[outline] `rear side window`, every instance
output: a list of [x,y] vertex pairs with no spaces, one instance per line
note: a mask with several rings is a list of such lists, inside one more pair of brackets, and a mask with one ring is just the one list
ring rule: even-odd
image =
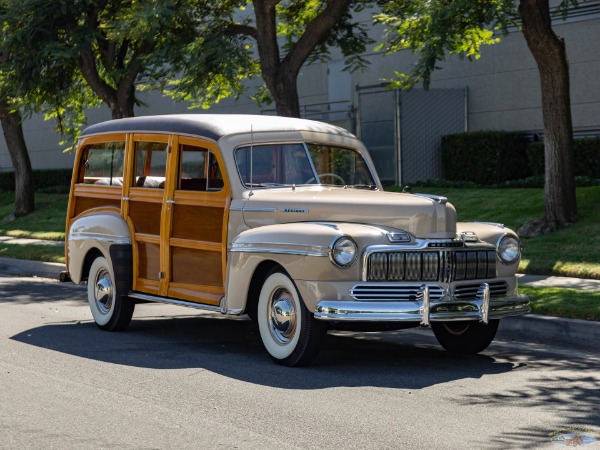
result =
[[112,186],[122,186],[123,182],[123,174],[125,147],[125,141],[112,142],[93,144],[88,147],[84,152],[79,173],[78,183]]

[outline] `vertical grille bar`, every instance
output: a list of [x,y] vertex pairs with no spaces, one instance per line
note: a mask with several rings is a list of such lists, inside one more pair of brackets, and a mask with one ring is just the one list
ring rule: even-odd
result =
[[487,267],[487,277],[490,278],[495,278],[496,276],[496,252],[494,251],[488,251],[487,254],[487,258],[488,262]]
[[405,263],[405,257],[404,253],[398,252],[394,253],[390,253],[388,256],[388,279],[391,281],[400,281],[404,279]]
[[487,276],[487,272],[488,258],[487,251],[478,251],[477,254],[477,273],[476,277],[479,278],[484,278]]
[[387,267],[388,269],[387,254],[385,253],[375,253],[370,256],[369,261],[369,279],[375,281],[385,281],[387,278]]
[[466,276],[466,253],[461,251],[457,251],[459,252],[455,252],[455,280],[464,280]]
[[465,252],[467,262],[466,263],[466,274],[465,278],[468,279],[475,279],[475,278],[477,274],[477,256],[476,252]]
[[438,275],[439,271],[439,252],[424,252],[422,255],[422,262],[423,260],[422,269],[422,274],[423,280],[430,281],[437,280]]
[[406,280],[411,281],[417,281],[421,279],[421,252],[406,252],[406,267],[405,276]]

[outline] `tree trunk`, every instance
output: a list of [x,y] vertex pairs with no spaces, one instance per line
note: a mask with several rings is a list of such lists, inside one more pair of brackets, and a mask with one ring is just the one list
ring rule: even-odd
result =
[[15,176],[15,197],[13,209],[13,217],[19,217],[24,216],[34,211],[35,207],[34,200],[34,194],[35,190],[33,172],[24,137],[23,133],[21,116],[18,111],[12,111],[8,102],[4,99],[0,99],[0,122],[2,126],[6,142],[14,170]]
[[347,11],[351,2],[350,0],[328,0],[326,9],[320,13],[307,27],[304,33],[291,48],[285,57],[281,60],[277,37],[277,31],[276,6],[281,0],[253,0],[256,22],[256,33],[254,37],[257,43],[262,76],[276,105],[277,114],[281,116],[300,117],[300,108],[298,95],[297,80],[302,66],[318,44],[323,42],[337,22]]
[[276,104],[276,108],[278,116],[295,117],[300,117],[300,109],[297,85],[297,75],[293,76],[288,76],[279,72],[278,77],[276,78],[274,86],[269,86],[270,91]]
[[544,217],[533,226],[528,234],[532,235],[555,230],[575,221],[577,215],[575,181],[573,163],[574,150],[570,97],[569,68],[564,40],[556,35],[552,30],[549,4],[548,0],[520,0],[519,10],[522,20],[522,29],[529,48],[536,61],[540,75],[544,129],[545,163]]
[[77,65],[87,83],[94,93],[104,101],[111,111],[112,119],[118,119],[134,116],[135,94],[135,79],[137,72],[128,74],[126,82],[122,80],[118,90],[109,85],[100,77],[92,51],[82,51],[77,61]]

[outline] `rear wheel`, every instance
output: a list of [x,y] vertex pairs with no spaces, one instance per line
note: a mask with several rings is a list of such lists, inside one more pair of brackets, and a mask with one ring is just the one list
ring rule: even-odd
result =
[[115,278],[114,270],[104,257],[97,257],[93,262],[90,268],[88,279],[88,300],[93,318],[98,326],[104,330],[117,331],[125,329],[131,320],[134,311],[135,305],[134,301],[127,297],[130,286],[125,286],[124,283]]
[[260,293],[257,311],[257,317],[261,338],[265,348],[275,362],[282,365],[291,366],[300,366],[310,363],[317,354],[323,337],[326,331],[326,325],[314,319],[304,304],[293,282],[281,269],[275,269],[268,274],[264,282]]
[[460,354],[476,354],[486,349],[494,339],[498,328],[499,320],[491,320],[488,324],[472,321],[444,322],[433,322],[431,325],[434,333],[438,341],[447,351]]

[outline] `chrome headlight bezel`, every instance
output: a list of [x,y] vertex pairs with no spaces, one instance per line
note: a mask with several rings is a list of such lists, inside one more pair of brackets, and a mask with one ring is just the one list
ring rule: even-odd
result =
[[341,268],[350,268],[358,258],[358,247],[355,241],[349,235],[343,235],[334,239],[334,240],[329,247],[329,257],[333,264]]
[[520,260],[521,254],[521,248],[520,241],[516,235],[510,234],[503,234],[498,240],[496,245],[498,258],[500,262],[506,265],[511,265],[516,263]]

